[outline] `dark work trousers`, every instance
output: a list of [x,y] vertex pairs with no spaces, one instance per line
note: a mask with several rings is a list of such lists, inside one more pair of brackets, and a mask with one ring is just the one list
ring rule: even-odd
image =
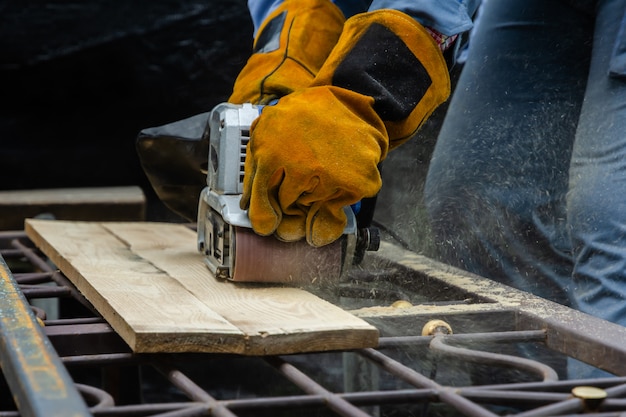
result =
[[626,326],[626,1],[489,0],[483,8],[474,34],[470,41],[468,58],[455,91],[434,152],[426,184],[425,199],[441,260],[470,271]]

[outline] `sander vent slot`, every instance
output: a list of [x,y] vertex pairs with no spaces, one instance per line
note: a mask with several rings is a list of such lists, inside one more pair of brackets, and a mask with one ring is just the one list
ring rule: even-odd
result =
[[242,185],[244,177],[244,166],[246,155],[246,151],[247,145],[250,139],[250,131],[247,129],[242,129],[240,132],[240,137],[241,141],[240,146],[240,150],[239,183]]

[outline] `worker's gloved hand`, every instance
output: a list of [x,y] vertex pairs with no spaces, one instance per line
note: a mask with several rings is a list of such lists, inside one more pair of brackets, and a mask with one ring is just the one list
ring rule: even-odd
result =
[[356,15],[346,21],[341,37],[310,87],[285,96],[274,106],[267,106],[253,125],[245,163],[244,189],[241,202],[242,208],[247,209],[254,230],[263,236],[275,233],[278,238],[287,241],[294,241],[305,237],[311,245],[320,247],[341,237],[346,223],[343,207],[376,194],[382,184],[377,166],[385,157],[389,149],[410,138],[438,105],[448,97],[450,89],[448,70],[438,46],[425,29],[409,16],[391,9]]
[[253,53],[237,78],[229,102],[237,104],[247,103],[266,104],[270,101],[307,86],[311,83],[339,38],[345,19],[338,7],[328,0],[286,0],[266,18],[260,27],[254,42]]

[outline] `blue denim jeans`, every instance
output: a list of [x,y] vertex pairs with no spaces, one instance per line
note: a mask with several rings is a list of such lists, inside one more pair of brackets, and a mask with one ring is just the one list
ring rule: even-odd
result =
[[469,54],[450,104],[432,159],[426,184],[425,199],[440,257],[444,261],[481,275],[626,326],[626,0],[586,1],[544,0],[490,1],[485,4],[470,44]]
[[[452,35],[469,30],[472,26],[471,18],[481,0],[374,0],[332,0],[342,11],[346,18],[358,13],[386,8],[402,11],[414,17],[424,25],[429,26],[447,35]],[[253,21],[255,35],[263,20],[284,0],[248,0],[248,7]]]

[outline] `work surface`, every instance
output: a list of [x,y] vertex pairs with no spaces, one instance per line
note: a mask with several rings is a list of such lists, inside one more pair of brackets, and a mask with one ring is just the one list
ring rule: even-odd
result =
[[216,279],[209,271],[196,247],[196,233],[183,225],[164,223],[132,222],[76,222],[27,219],[25,226],[28,236],[65,274],[135,352],[215,352],[251,355],[283,354],[314,351],[342,350],[376,346],[378,339],[378,330],[366,322],[302,289],[267,285],[236,284]]

